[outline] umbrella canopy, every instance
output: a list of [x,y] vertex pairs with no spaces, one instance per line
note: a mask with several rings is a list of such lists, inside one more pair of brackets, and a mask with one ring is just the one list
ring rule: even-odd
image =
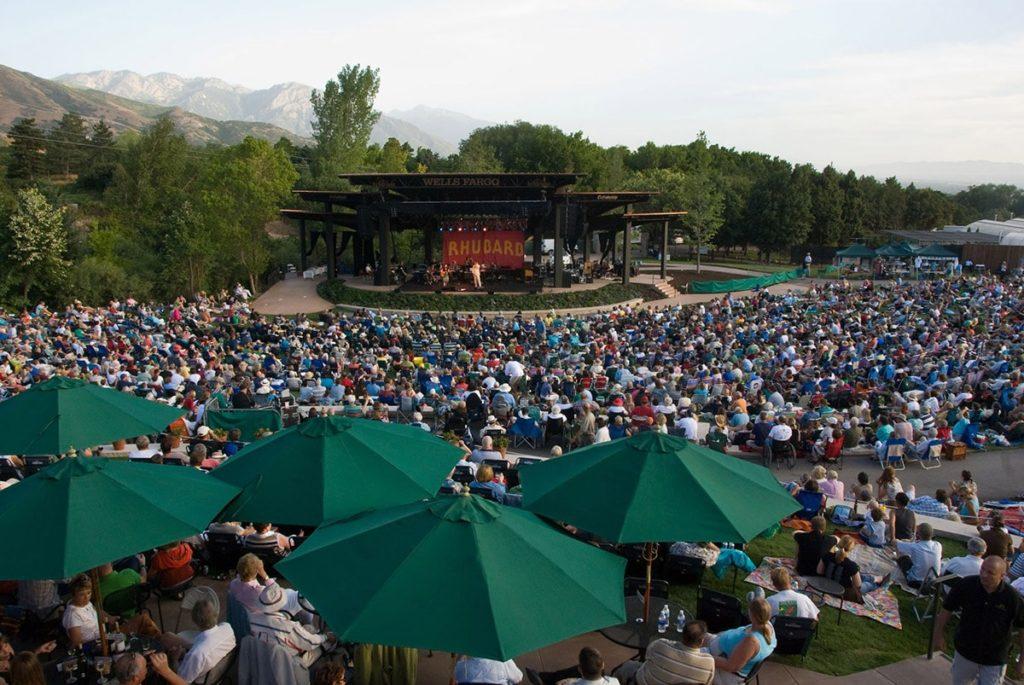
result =
[[4,530],[6,551],[0,558],[0,579],[44,579],[65,578],[107,562],[199,533],[238,492],[238,488],[213,479],[195,469],[145,463],[141,464],[95,458],[66,458],[13,486],[0,491],[0,530]]
[[545,516],[570,523],[613,542],[628,543],[707,540],[746,542],[801,507],[764,467],[696,445],[682,438],[647,431],[630,437],[573,451],[569,456],[532,465],[521,472],[525,508]]
[[462,455],[461,450],[419,428],[338,416],[319,417],[279,432],[242,450],[212,472],[214,477],[245,489],[245,495],[224,515],[235,519],[315,526],[327,521],[345,518],[369,509],[408,503],[433,496]]
[[503,660],[579,634],[625,621],[623,582],[625,560],[567,536],[526,511],[495,504],[474,495],[449,496],[373,512],[319,529],[300,547],[276,566],[315,606],[343,640],[439,650]]
[[77,448],[85,448],[162,430],[185,414],[184,410],[140,398],[132,394],[105,388],[77,378],[56,377],[38,384],[0,404],[0,454],[55,455]]

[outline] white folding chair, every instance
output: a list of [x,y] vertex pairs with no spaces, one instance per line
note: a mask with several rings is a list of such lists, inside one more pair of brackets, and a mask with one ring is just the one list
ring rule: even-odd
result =
[[904,458],[904,453],[905,445],[901,444],[891,444],[887,446],[885,465],[882,466],[892,466],[896,470],[904,470],[906,466]]
[[927,453],[924,459],[920,459],[919,462],[923,469],[928,470],[939,468],[941,465],[942,443],[940,442],[929,446]]

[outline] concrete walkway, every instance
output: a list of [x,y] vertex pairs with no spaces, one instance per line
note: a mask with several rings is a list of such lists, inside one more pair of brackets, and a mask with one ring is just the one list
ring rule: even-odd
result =
[[[930,661],[923,656],[915,657],[874,669],[844,676],[831,676],[800,668],[770,661],[760,671],[760,682],[764,685],[904,685],[910,683],[943,683],[949,681],[951,663],[946,657],[940,655]],[[598,631],[570,639],[549,647],[525,654],[515,659],[517,666],[524,671],[529,668],[542,672],[560,670],[576,665],[580,648],[588,645],[600,651],[609,669],[635,656],[635,652],[608,641]],[[453,666],[450,654],[435,652],[430,656],[421,650],[416,681],[420,685],[449,685],[449,677]],[[524,677],[523,684],[529,685]]]
[[279,281],[260,296],[253,304],[253,309],[260,314],[269,315],[283,315],[288,316],[307,313],[314,313],[326,311],[332,309],[334,305],[317,294],[316,287],[324,279],[304,279],[297,276]]

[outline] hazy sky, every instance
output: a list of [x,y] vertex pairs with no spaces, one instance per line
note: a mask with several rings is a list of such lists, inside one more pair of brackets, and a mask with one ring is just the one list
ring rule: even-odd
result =
[[895,161],[1024,160],[1024,0],[869,0],[840,2],[785,0],[463,0],[363,2],[262,1],[89,2],[55,0],[41,5],[7,2],[0,23],[0,63],[50,78],[65,72],[117,69],[215,77],[254,88],[290,80],[320,86],[346,62],[379,66],[382,82],[378,105],[383,111],[423,104],[447,108],[492,121],[528,120],[580,131],[603,145],[687,142],[702,128],[716,143],[781,155],[792,160],[846,166]]

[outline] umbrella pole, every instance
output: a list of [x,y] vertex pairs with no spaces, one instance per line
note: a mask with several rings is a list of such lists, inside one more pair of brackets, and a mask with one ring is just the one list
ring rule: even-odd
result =
[[652,581],[652,565],[654,560],[657,556],[657,547],[655,543],[645,543],[643,554],[646,564],[646,583],[644,595],[643,610],[643,619],[646,623],[649,619],[650,600]]
[[105,621],[102,616],[103,610],[102,594],[100,590],[98,571],[94,567],[90,572],[93,588],[93,593],[96,600],[99,633],[102,652],[103,657],[109,656],[109,647],[107,642],[107,638]]

